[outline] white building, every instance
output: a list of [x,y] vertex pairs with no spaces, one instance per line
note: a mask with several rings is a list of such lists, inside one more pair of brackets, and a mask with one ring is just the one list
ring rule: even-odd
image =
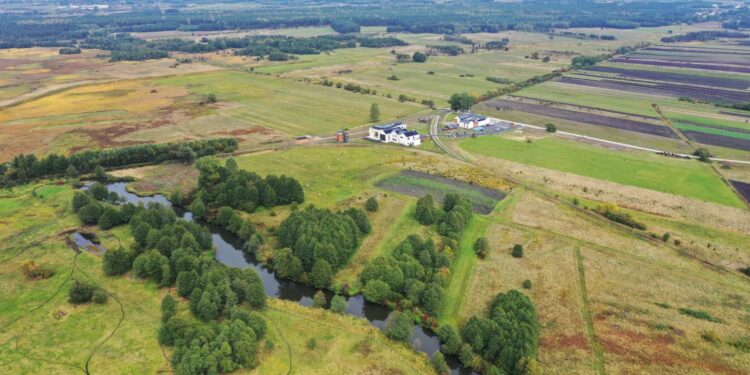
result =
[[421,143],[421,135],[416,131],[408,130],[405,123],[400,122],[396,122],[388,124],[374,126],[370,126],[368,139],[379,141],[385,143],[396,143],[407,146],[419,146]]
[[473,129],[477,127],[486,126],[490,124],[490,120],[485,116],[471,113],[472,112],[465,112],[467,113],[459,114],[456,118],[456,122],[460,128]]

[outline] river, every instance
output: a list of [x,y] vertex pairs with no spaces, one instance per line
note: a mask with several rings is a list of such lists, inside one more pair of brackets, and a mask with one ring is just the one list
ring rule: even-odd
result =
[[[244,242],[233,234],[216,225],[200,222],[211,231],[213,244],[216,251],[215,256],[217,261],[228,266],[243,269],[251,268],[262,278],[265,294],[270,297],[293,301],[305,306],[311,306],[317,289],[302,283],[277,277],[273,271],[262,264],[252,255],[247,255],[241,251]],[[361,295],[348,297],[346,313],[352,315],[367,319],[372,325],[382,330],[391,311],[385,306],[369,302]],[[424,353],[431,357],[440,347],[439,339],[433,331],[415,324],[411,340],[411,344],[414,350]],[[117,182],[106,185],[110,192],[115,192],[127,203],[140,204],[158,203],[168,206],[172,206],[168,199],[161,195],[142,197],[127,191],[127,182]],[[463,367],[455,356],[446,356],[446,360],[451,370],[453,375],[478,375],[470,369]],[[193,220],[191,213],[174,207],[177,213],[185,220]],[[325,290],[327,300],[329,304],[334,293]]]

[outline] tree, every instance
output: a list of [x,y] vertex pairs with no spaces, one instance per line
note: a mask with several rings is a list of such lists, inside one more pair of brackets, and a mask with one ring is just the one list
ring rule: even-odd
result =
[[84,281],[76,279],[73,284],[69,291],[69,297],[68,302],[75,304],[80,304],[88,302],[92,300],[93,294],[97,288],[94,284]]
[[468,344],[463,344],[461,348],[458,353],[459,359],[464,366],[468,367],[472,367],[473,362],[474,358],[471,346]]
[[106,207],[103,211],[99,217],[97,224],[102,229],[109,229],[119,224],[119,219],[120,217],[118,211],[111,207]]
[[97,165],[95,169],[94,175],[94,179],[100,182],[105,182],[109,179],[104,169],[99,165]]
[[711,159],[709,158],[713,157],[712,153],[706,148],[700,148],[696,149],[693,154],[693,155],[697,156],[700,161],[710,163]]
[[434,203],[433,199],[431,195],[428,194],[418,199],[416,209],[416,217],[419,222],[423,225],[431,225],[436,221],[436,217]]
[[446,375],[450,374],[450,369],[448,366],[442,353],[438,351],[435,353],[430,361],[433,367],[439,375]]
[[169,319],[176,315],[176,304],[174,300],[170,294],[167,294],[162,300],[161,305],[162,319],[162,323],[166,323]]
[[462,341],[456,329],[451,325],[445,324],[440,327],[437,332],[440,339],[442,343],[441,349],[443,353],[450,354],[457,354],[461,348],[462,344]]
[[412,59],[414,62],[423,63],[427,61],[427,55],[426,55],[423,53],[418,51],[413,54]]
[[321,308],[325,309],[326,307],[326,298],[324,293],[320,290],[319,290],[314,294],[313,299],[313,307],[317,308]]
[[366,299],[369,301],[377,303],[382,303],[391,296],[391,289],[388,284],[381,280],[372,280],[367,283],[363,289],[363,293]]
[[193,201],[189,207],[190,213],[191,211],[193,215],[196,219],[200,219],[204,218],[206,211],[205,205],[201,199],[202,198],[198,198]]
[[96,202],[92,202],[80,209],[78,213],[79,217],[84,224],[88,224],[90,225],[97,224],[102,213],[102,209],[100,205]]
[[462,93],[458,93],[454,94],[449,98],[448,102],[452,110],[456,111],[463,110],[468,110],[476,103],[476,99],[468,93],[464,92]]
[[377,201],[375,197],[372,197],[368,198],[365,204],[365,209],[369,212],[375,212],[378,210],[379,206]]
[[372,103],[370,110],[370,122],[376,122],[380,120],[380,111],[379,107],[377,103]]
[[347,305],[346,299],[342,296],[337,294],[331,300],[330,308],[333,312],[341,314],[345,313]]
[[481,258],[483,259],[486,257],[488,248],[489,246],[486,237],[480,237],[475,241],[474,246],[475,253]]
[[390,314],[390,315],[386,321],[385,332],[386,336],[397,341],[408,341],[412,334],[414,325],[412,315],[406,311],[397,311]]
[[330,264],[326,260],[322,259],[318,259],[314,264],[311,270],[310,275],[310,281],[313,286],[320,289],[328,287],[330,283],[333,276],[333,272]]
[[545,127],[547,132],[553,133],[557,131],[556,125],[552,123],[548,123],[544,125],[546,126]]
[[114,276],[121,275],[127,272],[131,269],[133,258],[133,253],[130,251],[122,247],[116,248],[105,252],[103,259],[103,269],[105,274],[109,276]]
[[512,256],[516,258],[520,258],[523,257],[524,251],[523,246],[520,244],[515,244],[512,249]]

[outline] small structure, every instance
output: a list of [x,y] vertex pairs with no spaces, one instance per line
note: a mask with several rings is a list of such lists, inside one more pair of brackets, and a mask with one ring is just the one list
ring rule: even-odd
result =
[[467,129],[472,129],[476,127],[485,126],[490,124],[490,120],[485,116],[476,114],[469,112],[465,112],[467,113],[459,114],[456,118],[456,122],[459,127]]
[[303,144],[308,143],[311,141],[312,137],[309,135],[305,135],[301,136],[295,137],[295,143],[298,144]]
[[339,143],[349,143],[349,135],[348,130],[344,129],[342,129],[336,133],[336,142]]
[[390,124],[371,126],[369,130],[368,138],[372,140],[379,141],[385,143],[396,143],[407,146],[417,146],[421,144],[421,135],[416,131],[408,130],[406,125],[402,122],[395,122]]
[[448,123],[444,126],[443,130],[446,131],[454,131],[458,129],[459,127],[459,125],[455,123]]

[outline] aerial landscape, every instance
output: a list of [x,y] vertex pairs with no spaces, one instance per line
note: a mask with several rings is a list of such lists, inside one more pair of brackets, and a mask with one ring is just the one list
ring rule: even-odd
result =
[[1,1],[0,6],[0,374],[386,374],[527,375],[556,374],[750,374],[750,0],[652,0],[164,0]]

